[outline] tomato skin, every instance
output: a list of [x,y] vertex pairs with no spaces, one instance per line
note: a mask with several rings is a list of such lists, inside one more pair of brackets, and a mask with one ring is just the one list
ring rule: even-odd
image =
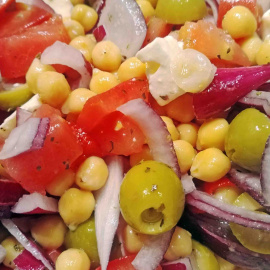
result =
[[134,153],[140,152],[145,141],[145,136],[135,122],[130,118],[118,111],[114,111],[103,118],[99,124],[90,132],[91,135],[99,145],[102,151],[107,155],[123,155],[127,156]]
[[227,177],[224,177],[214,182],[204,182],[202,186],[202,190],[207,193],[211,195],[213,195],[218,188],[225,187],[235,187],[235,184],[230,181]]
[[6,11],[7,10],[11,8],[15,4],[15,0],[0,0],[0,15]]
[[24,76],[36,55],[44,51],[44,49],[53,44],[57,40],[67,43],[71,40],[68,35],[60,17],[56,16],[41,24],[31,27],[25,30],[20,34],[2,38],[0,40],[0,70],[3,77],[8,78],[18,78]]
[[89,99],[84,106],[77,120],[77,125],[81,128],[88,133],[101,121],[103,117],[110,113],[114,111],[121,105],[132,99],[141,98],[147,101],[148,99],[149,88],[147,80],[130,80],[123,82],[111,89],[101,94],[95,96]]
[[67,122],[61,117],[59,111],[47,105],[43,105],[35,112],[34,117],[50,117],[50,126],[45,140],[44,145],[41,149],[25,152],[17,156],[4,160],[1,162],[10,176],[15,180],[21,184],[24,189],[31,193],[34,192],[38,192],[45,195],[45,186],[52,181],[57,174],[69,168],[72,163],[82,154],[82,147],[77,142],[76,138]]
[[239,5],[247,7],[254,15],[257,19],[258,20],[259,13],[257,5],[257,0],[232,0],[234,1],[228,0],[220,0],[218,11],[218,15],[217,26],[221,28],[222,26],[222,21],[224,16],[227,12],[229,10],[233,7],[237,5]]
[[[134,259],[137,256],[135,255],[131,255],[129,256],[128,256],[113,260],[114,261],[110,261],[107,267],[107,270],[135,270],[135,268],[131,264]],[[161,266],[159,266],[155,269],[158,270],[162,270]],[[97,270],[101,270],[101,267],[99,267],[95,269]]]
[[0,38],[6,37],[21,33],[22,32],[26,29],[32,27],[50,19],[53,15],[44,10],[34,6],[27,6],[23,4],[17,2],[16,6],[16,10],[3,13],[0,18]]

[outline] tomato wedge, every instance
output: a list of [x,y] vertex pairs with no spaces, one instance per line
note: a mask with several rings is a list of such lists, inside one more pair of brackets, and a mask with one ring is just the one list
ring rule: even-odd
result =
[[52,16],[53,15],[44,10],[34,6],[28,6],[17,2],[16,6],[16,10],[3,13],[0,18],[0,38],[11,36],[15,34],[19,34],[20,33],[26,29],[42,23],[43,22],[49,20]]
[[3,13],[12,6],[13,6],[13,3],[15,3],[15,0],[0,0],[0,15]]
[[28,28],[18,35],[14,35],[7,37],[0,38],[0,67],[1,75],[6,78],[18,78],[25,75],[28,69],[36,55],[44,51],[44,49],[53,44],[57,40],[68,43],[70,39],[68,35],[60,17],[55,16],[48,20],[38,25]]
[[69,168],[72,163],[82,154],[82,147],[77,142],[77,140],[68,124],[60,115],[59,111],[45,104],[38,109],[34,115],[36,117],[50,117],[50,127],[45,140],[44,145],[41,149],[25,152],[17,156],[1,161],[7,172],[12,178],[21,184],[24,189],[31,193],[34,192],[38,192],[45,195],[45,188],[54,178],[57,174]]
[[230,181],[227,177],[224,177],[214,182],[204,182],[202,186],[202,190],[207,193],[211,195],[213,195],[218,188],[225,187],[235,187],[235,184]]
[[147,80],[130,80],[124,82],[105,92],[101,94],[95,96],[89,99],[84,106],[84,107],[78,118],[77,125],[87,132],[91,132],[91,131],[101,120],[105,116],[110,113],[114,111],[121,105],[132,99],[141,98],[147,101],[148,100],[149,88]]

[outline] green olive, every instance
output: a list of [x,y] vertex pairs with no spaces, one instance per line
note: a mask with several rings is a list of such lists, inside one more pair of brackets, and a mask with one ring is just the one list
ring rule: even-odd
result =
[[10,111],[10,110],[14,110],[16,107],[20,106],[30,99],[30,97],[33,95],[26,83],[10,90],[1,91],[0,94],[0,109]]
[[97,244],[95,228],[95,220],[93,216],[92,214],[92,217],[88,220],[78,226],[75,231],[73,231],[69,230],[65,237],[65,247],[68,248],[74,248],[83,249],[89,257],[91,262],[91,270],[93,266],[93,270],[94,269],[99,266],[99,259],[97,247]]
[[184,207],[184,202],[185,196],[181,182],[178,177],[171,168],[164,164],[156,161],[145,161],[140,164],[135,166],[128,171],[122,183],[120,191],[120,206],[123,217],[128,224],[137,231],[141,233],[155,235],[165,232],[173,228],[179,220],[182,214]]

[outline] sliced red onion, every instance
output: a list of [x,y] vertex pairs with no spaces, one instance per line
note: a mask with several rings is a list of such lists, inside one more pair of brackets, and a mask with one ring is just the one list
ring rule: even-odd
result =
[[1,245],[0,246],[0,264],[3,262],[6,256],[6,252],[5,248]]
[[266,206],[270,207],[270,137],[268,137],[265,147],[264,152],[262,157],[261,172],[261,176],[260,178],[262,190],[262,194]]
[[49,118],[30,118],[19,126],[13,129],[8,137],[5,141],[4,145],[0,153],[0,159],[5,159],[13,157],[18,155],[24,152],[31,150],[39,149],[43,147],[44,142],[49,126]]
[[18,126],[25,122],[27,120],[32,116],[32,113],[27,110],[24,109],[20,107],[17,107],[16,112],[16,126]]
[[11,210],[13,213],[22,214],[38,214],[53,213],[57,213],[58,211],[58,202],[56,199],[42,195],[39,193],[35,192],[28,195],[23,195],[19,200],[13,207]]
[[167,262],[162,264],[162,270],[193,270],[192,264],[191,263],[190,258],[186,257],[188,258],[183,258],[173,261]]
[[263,111],[270,117],[270,92],[266,92],[253,90],[252,91],[238,101],[241,105],[242,104],[250,106],[255,107]]
[[141,99],[134,99],[120,106],[117,110],[130,117],[137,123],[146,137],[150,149],[154,160],[162,162],[166,164],[172,168],[180,178],[180,170],[175,152],[173,146],[172,140],[164,122],[156,112]]
[[54,270],[54,266],[52,262],[48,259],[46,257],[37,245],[32,241],[26,238],[26,237],[19,229],[14,223],[12,220],[8,219],[2,219],[1,221],[4,226],[18,241],[21,245],[33,255],[37,260],[41,261],[48,270]]
[[230,178],[230,180],[240,188],[245,191],[262,205],[264,204],[264,200],[262,196],[262,190],[260,181],[260,177],[258,174],[247,172],[241,172],[234,168],[232,168],[229,172],[228,174]]
[[17,256],[14,260],[14,264],[15,264],[18,270],[30,270],[28,269],[35,270],[41,270],[45,269],[45,267],[43,263],[35,258],[28,250],[24,249],[22,253]]
[[196,189],[195,185],[193,181],[193,177],[189,175],[187,173],[181,176],[181,180],[185,194],[186,194],[190,193]]
[[263,11],[264,12],[265,12],[270,9],[270,4],[269,0],[257,0],[257,4],[258,4],[262,7]]
[[92,70],[90,70],[90,64],[85,59],[80,51],[71,46],[57,40],[53,45],[47,47],[41,55],[41,62],[44,64],[59,64],[67,66],[77,71],[81,76],[81,77],[77,85],[74,86],[75,88],[80,87],[88,88],[92,73]]
[[118,225],[120,213],[119,197],[120,187],[122,181],[124,176],[123,159],[119,156],[111,156],[106,159],[109,171],[109,175],[106,183],[104,187],[99,190],[95,193],[96,202],[95,213],[95,226],[96,230],[97,244],[101,267],[102,269],[106,269],[109,261],[112,246],[114,238]]
[[214,0],[205,0],[205,1],[210,7],[212,11],[214,19],[215,24],[217,23],[218,15],[218,3]]
[[133,0],[106,0],[105,5],[102,10],[99,21],[98,26],[103,25],[105,29],[106,33],[105,40],[109,40],[115,43],[120,49],[122,55],[127,58],[134,56],[141,47],[146,36],[147,28],[144,17],[138,4]]
[[92,6],[96,11],[99,15],[100,13],[104,7],[105,5],[106,0],[95,0]]
[[150,236],[141,249],[133,261],[132,264],[135,268],[135,269],[140,270],[142,269],[147,270],[155,270],[158,266],[169,246],[172,235],[174,230],[171,230],[156,236]]
[[203,192],[196,190],[186,196],[186,202],[187,204],[207,213],[211,216],[242,225],[247,227],[265,230],[270,231],[270,215],[266,215],[245,209],[229,204],[223,202]]
[[126,251],[124,243],[124,237],[123,232],[126,225],[126,223],[123,217],[121,216],[123,215],[120,215],[119,222],[117,230],[117,236],[120,246],[121,253],[122,257],[124,257],[128,255],[127,251]]
[[16,0],[16,2],[23,3],[29,5],[37,6],[38,7],[45,10],[50,13],[53,14],[54,14],[54,10],[42,0]]
[[101,25],[97,27],[93,30],[93,35],[94,35],[97,41],[98,42],[102,41],[106,35],[106,32],[104,27],[102,26],[104,25]]

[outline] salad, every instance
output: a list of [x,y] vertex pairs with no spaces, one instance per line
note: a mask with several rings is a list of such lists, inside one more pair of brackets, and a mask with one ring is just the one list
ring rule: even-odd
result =
[[243,269],[270,270],[270,264],[270,92],[270,0],[4,0],[0,0],[0,113],[2,121],[0,134],[0,270],[14,269],[25,270],[93,270],[238,270]]

